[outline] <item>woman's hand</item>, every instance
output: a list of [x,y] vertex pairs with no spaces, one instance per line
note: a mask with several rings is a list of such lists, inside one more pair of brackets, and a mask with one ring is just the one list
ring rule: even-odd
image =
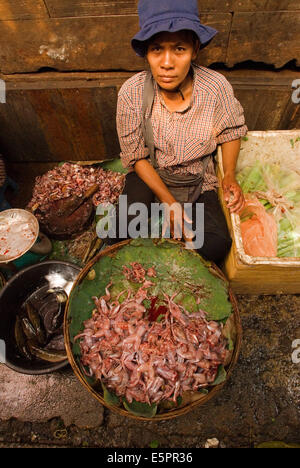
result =
[[240,186],[236,180],[234,175],[225,175],[222,182],[222,186],[224,194],[224,198],[227,203],[227,206],[231,213],[239,213],[244,208],[245,202],[244,196],[242,190]]
[[134,168],[139,177],[146,183],[160,201],[165,206],[165,210],[163,222],[162,237],[170,226],[170,236],[174,239],[182,239],[182,237],[188,242],[190,242],[194,236],[192,229],[192,222],[184,211],[181,205],[174,197],[150,163],[145,159],[136,162]]
[[243,209],[245,202],[244,196],[242,191],[235,177],[235,171],[238,157],[241,145],[241,138],[232,141],[221,143],[222,151],[222,156],[224,175],[225,173],[222,183],[225,201],[227,202],[227,206],[231,213],[238,213]]
[[162,236],[163,238],[168,228],[170,229],[170,234],[171,238],[181,240],[183,237],[185,241],[191,242],[194,235],[188,227],[188,224],[192,229],[192,220],[188,216],[184,209],[180,203],[175,201],[171,204],[165,203],[164,206],[164,213],[162,231]]

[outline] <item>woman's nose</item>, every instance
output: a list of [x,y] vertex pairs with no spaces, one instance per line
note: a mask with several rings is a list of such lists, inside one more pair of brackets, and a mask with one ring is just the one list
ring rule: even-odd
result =
[[172,53],[169,51],[165,51],[162,56],[161,62],[161,66],[164,68],[173,68],[174,64]]

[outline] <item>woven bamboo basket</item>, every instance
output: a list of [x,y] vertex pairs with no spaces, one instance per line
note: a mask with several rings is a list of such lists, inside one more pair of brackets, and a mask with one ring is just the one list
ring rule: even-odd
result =
[[6,281],[2,273],[0,271],[0,290],[3,288],[6,282]]
[[[225,381],[211,388],[208,394],[203,395],[197,400],[190,403],[185,406],[170,410],[150,418],[135,415],[120,407],[110,405],[104,400],[103,396],[90,385],[86,380],[85,376],[74,358],[72,350],[72,344],[70,340],[69,327],[71,321],[70,314],[70,302],[74,289],[80,285],[95,263],[97,263],[102,256],[109,256],[122,247],[128,244],[131,240],[129,239],[109,247],[97,254],[81,271],[73,285],[66,307],[64,322],[64,329],[65,343],[68,359],[76,376],[86,389],[103,405],[117,414],[137,420],[146,421],[159,421],[172,419],[183,415],[189,412],[194,408],[198,407],[206,403],[219,393],[230,377],[237,362],[241,347],[242,331],[240,316],[237,301],[232,291],[229,286],[226,278],[221,270],[212,262],[210,272],[222,280],[227,284],[228,297],[232,307],[234,317],[236,332],[236,337],[234,349],[229,365],[225,367],[227,376]],[[183,242],[177,241],[172,241],[183,246]]]

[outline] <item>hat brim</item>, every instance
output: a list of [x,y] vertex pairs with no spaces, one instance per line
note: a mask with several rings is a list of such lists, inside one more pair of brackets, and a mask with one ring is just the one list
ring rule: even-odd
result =
[[146,42],[153,36],[161,32],[177,32],[181,30],[191,30],[196,34],[200,42],[200,47],[204,48],[218,32],[217,30],[211,27],[201,24],[200,21],[195,21],[185,18],[177,18],[170,20],[164,20],[149,24],[138,32],[131,41],[132,46],[138,56],[144,57],[146,53]]

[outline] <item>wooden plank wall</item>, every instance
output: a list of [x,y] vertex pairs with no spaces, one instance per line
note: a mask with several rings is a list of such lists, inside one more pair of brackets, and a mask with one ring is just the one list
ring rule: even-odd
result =
[[[133,73],[51,73],[47,73],[6,77],[7,96],[6,104],[0,104],[0,149],[11,161],[26,162],[77,160],[94,160],[111,158],[119,155],[119,147],[115,124],[115,113],[117,102],[117,94],[121,84]],[[300,105],[292,102],[292,83],[299,77],[299,73],[287,71],[277,72],[266,72],[259,74],[254,70],[248,70],[247,74],[242,70],[222,71],[234,88],[236,97],[244,107],[246,120],[249,130],[270,130],[300,128]],[[300,99],[300,79],[299,81],[299,101]]]
[[[6,104],[0,104],[0,150],[11,163],[23,164],[29,162],[48,163],[66,160],[90,160],[110,158],[119,154],[119,147],[115,125],[115,114],[118,89],[125,80],[134,73],[144,68],[144,60],[136,56],[130,46],[130,39],[138,30],[137,0],[0,0],[0,78],[6,82]],[[300,117],[299,104],[292,101],[292,84],[300,75],[300,47],[300,0],[199,0],[199,9],[202,22],[215,28],[220,32],[199,55],[199,63],[217,69],[226,76],[233,86],[236,96],[244,107],[247,124],[250,130],[264,130],[300,128]],[[293,63],[292,70],[281,70],[283,66]],[[268,64],[270,71],[263,70],[262,64]],[[231,70],[237,63],[239,69]]]
[[[0,0],[0,72],[6,74],[35,72],[46,67],[59,71],[87,71],[128,70],[136,71],[143,68],[143,61],[134,54],[130,47],[130,39],[138,31],[137,0],[100,1],[90,0],[22,0]],[[221,62],[230,67],[238,63],[249,60],[266,63],[278,68],[293,60],[300,66],[300,0],[214,0],[199,0],[199,9],[202,22],[216,28],[219,32],[208,47],[204,49],[199,58],[203,65]]]

